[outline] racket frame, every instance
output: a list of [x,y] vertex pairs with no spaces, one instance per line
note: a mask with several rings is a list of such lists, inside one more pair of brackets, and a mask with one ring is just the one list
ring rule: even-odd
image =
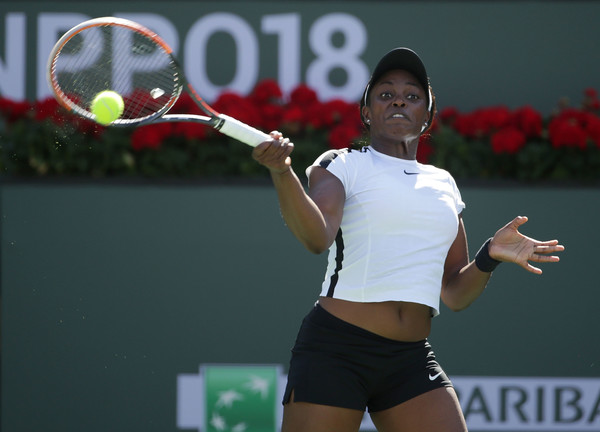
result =
[[[132,119],[121,118],[114,121],[110,126],[123,126],[140,125],[159,122],[195,122],[209,125],[221,132],[251,146],[255,146],[262,142],[271,140],[270,136],[229,116],[219,113],[206,103],[187,80],[179,63],[175,57],[171,48],[159,35],[142,25],[124,18],[112,17],[101,17],[85,21],[68,30],[56,43],[50,53],[47,66],[47,79],[50,88],[60,105],[66,109],[86,118],[94,120],[94,115],[70,100],[61,88],[58,82],[55,65],[57,57],[68,41],[78,34],[93,27],[110,26],[123,27],[138,33],[148,38],[161,47],[170,58],[176,72],[176,88],[167,104],[155,112],[145,117]],[[184,88],[196,104],[206,115],[186,114],[168,114],[179,98]]]

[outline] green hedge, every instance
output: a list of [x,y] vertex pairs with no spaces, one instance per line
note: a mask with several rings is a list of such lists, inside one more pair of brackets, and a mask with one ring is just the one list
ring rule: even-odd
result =
[[[71,114],[51,99],[31,103],[0,98],[0,169],[5,177],[165,177],[188,178],[223,177],[264,177],[267,171],[250,158],[250,148],[201,125],[178,123],[159,123],[134,128],[104,127]],[[547,118],[528,106],[512,110],[502,106],[481,108],[464,114],[449,106],[438,113],[431,135],[422,138],[418,155],[419,161],[436,165],[449,170],[457,179],[504,179],[524,181],[574,181],[580,183],[597,182],[600,178],[600,103],[595,89],[587,89],[579,107],[560,105]],[[213,105],[217,110],[266,131],[278,129],[295,142],[294,165],[300,168],[308,165],[320,154],[328,149],[362,144],[364,140],[357,104],[336,100],[321,103],[313,90],[301,84],[285,99],[275,81],[266,80],[260,83],[251,95],[244,97],[230,93],[223,93]],[[194,112],[198,109],[184,95],[173,109],[177,112]]]

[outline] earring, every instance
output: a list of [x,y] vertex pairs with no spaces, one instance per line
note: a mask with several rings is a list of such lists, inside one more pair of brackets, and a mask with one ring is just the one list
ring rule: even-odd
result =
[[370,124],[370,119],[366,119],[365,122],[368,124]]

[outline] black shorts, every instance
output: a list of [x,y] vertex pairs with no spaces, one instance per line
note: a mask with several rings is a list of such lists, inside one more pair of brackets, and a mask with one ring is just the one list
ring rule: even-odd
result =
[[305,402],[361,410],[368,408],[369,412],[385,410],[434,389],[453,386],[438,363],[428,341],[410,342],[400,342],[383,337],[353,325],[334,316],[317,304],[303,321],[293,348],[283,404],[288,403],[293,390],[295,402]]

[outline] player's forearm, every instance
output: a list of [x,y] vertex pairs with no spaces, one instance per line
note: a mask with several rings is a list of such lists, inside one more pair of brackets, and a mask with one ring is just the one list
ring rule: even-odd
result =
[[283,173],[271,172],[271,176],[278,195],[280,210],[285,221],[288,227],[303,245],[310,251],[314,253],[320,253],[327,249],[329,245],[326,222],[321,212],[315,203],[306,193],[302,184],[290,166],[290,170]]
[[472,261],[447,280],[442,290],[442,300],[444,304],[454,311],[459,311],[465,309],[479,297],[483,292],[490,278],[491,273],[483,272],[477,268],[474,261]]

